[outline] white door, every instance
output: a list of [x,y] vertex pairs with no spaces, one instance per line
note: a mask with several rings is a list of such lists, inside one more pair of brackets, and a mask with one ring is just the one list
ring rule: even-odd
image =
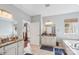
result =
[[35,23],[31,23],[30,26],[30,40],[31,44],[38,45],[40,44],[40,27],[38,22],[33,22]]

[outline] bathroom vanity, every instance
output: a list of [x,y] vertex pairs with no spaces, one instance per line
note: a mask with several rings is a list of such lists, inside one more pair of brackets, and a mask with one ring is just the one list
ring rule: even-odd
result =
[[41,45],[49,46],[54,47],[56,46],[56,28],[55,24],[51,21],[45,21],[44,26],[42,32],[43,30],[41,37]]
[[3,55],[23,55],[24,53],[24,48],[23,50],[24,46],[24,40],[22,39],[18,39],[20,40],[16,40],[8,42],[1,44],[0,45],[0,54]]
[[18,36],[19,36],[17,33],[17,29],[16,25],[17,27],[17,22],[16,21],[12,19],[2,18],[0,16],[0,54],[3,55],[23,55],[24,53],[24,42],[23,38],[19,38]]
[[52,47],[56,46],[56,37],[54,36],[42,36],[41,39],[41,45],[51,46]]

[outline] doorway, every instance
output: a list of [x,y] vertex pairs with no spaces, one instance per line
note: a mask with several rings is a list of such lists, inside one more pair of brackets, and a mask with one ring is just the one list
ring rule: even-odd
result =
[[24,54],[31,53],[31,49],[30,42],[30,22],[29,21],[25,21],[24,19],[23,24],[23,33],[24,45]]
[[29,23],[25,21],[23,23],[23,34],[24,44],[24,48],[28,46],[27,45],[29,41],[29,36],[28,38],[29,34]]

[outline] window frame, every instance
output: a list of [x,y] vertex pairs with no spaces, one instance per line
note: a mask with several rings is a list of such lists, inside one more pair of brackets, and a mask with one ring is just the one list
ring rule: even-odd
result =
[[[64,21],[64,34],[76,34],[78,29],[79,28],[75,28],[77,24],[78,27],[78,21],[76,18],[77,21],[74,21],[67,23]],[[72,26],[72,30],[70,30],[70,29],[68,30],[72,32],[66,32],[66,27],[65,26],[66,24],[70,24],[69,27],[70,28],[71,28],[70,25]],[[74,19],[69,19],[72,20]],[[76,29],[77,29],[77,30],[76,31]]]

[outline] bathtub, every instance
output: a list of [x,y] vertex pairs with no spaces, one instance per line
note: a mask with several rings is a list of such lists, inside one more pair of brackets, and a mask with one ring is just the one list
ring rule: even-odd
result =
[[79,55],[79,50],[72,48],[72,45],[77,42],[79,42],[78,40],[63,40],[63,47],[65,51],[68,55]]

